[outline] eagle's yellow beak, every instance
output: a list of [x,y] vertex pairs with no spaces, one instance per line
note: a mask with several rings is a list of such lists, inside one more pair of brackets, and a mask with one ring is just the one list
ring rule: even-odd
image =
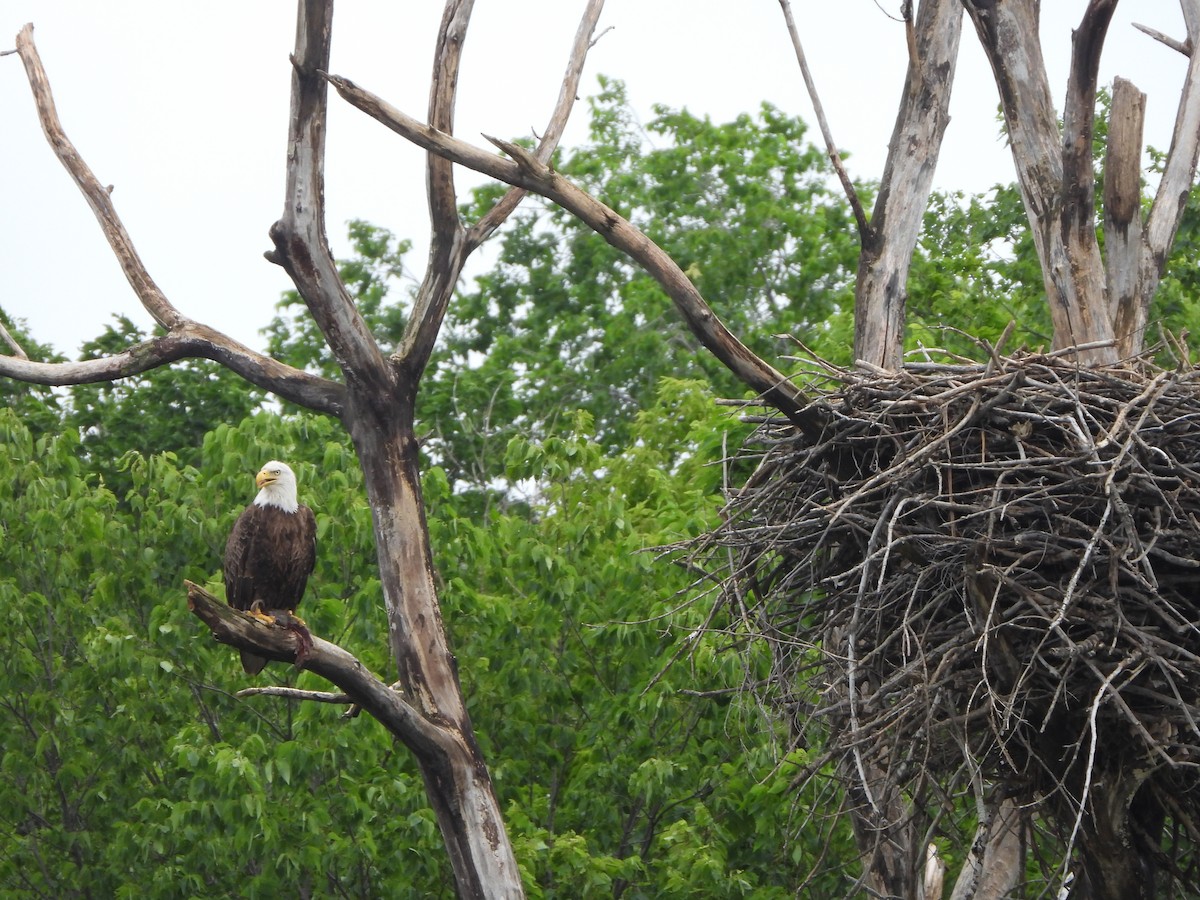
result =
[[275,475],[264,469],[257,474],[255,479],[256,485],[260,489],[267,485],[277,480]]

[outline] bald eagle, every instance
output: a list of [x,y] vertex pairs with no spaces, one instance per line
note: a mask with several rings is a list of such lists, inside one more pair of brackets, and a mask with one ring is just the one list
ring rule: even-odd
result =
[[[298,606],[315,563],[316,545],[316,524],[312,509],[298,503],[296,476],[287,464],[274,460],[265,464],[256,476],[257,496],[238,518],[229,536],[224,556],[224,574],[227,602],[235,608],[283,621],[294,628],[297,621],[291,614]],[[258,674],[266,664],[266,659],[243,650],[240,657],[247,674]]]

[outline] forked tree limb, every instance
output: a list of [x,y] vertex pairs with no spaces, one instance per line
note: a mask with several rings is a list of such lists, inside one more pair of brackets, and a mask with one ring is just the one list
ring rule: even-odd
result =
[[345,400],[342,385],[299,370],[257,353],[215,329],[183,316],[161,291],[142,262],[112,202],[109,189],[103,186],[68,138],[56,110],[49,82],[34,42],[32,24],[25,25],[17,36],[16,51],[24,65],[42,129],[50,146],[88,202],[124,274],[144,308],[167,333],[138,344],[112,356],[80,362],[38,363],[12,356],[0,356],[0,375],[38,384],[61,385],[102,382],[133,375],[185,358],[206,358],[221,363],[255,385],[318,412],[339,415]]
[[357,108],[416,145],[511,185],[521,187],[554,201],[640,265],[660,284],[698,340],[744,383],[805,430],[819,430],[820,422],[814,414],[804,409],[804,396],[787,378],[756,355],[727,329],[692,283],[671,257],[626,219],[535,158],[529,151],[505,141],[488,138],[513,158],[507,159],[487,152],[417,121],[346,78],[330,75],[328,79],[342,97]]
[[327,110],[327,86],[317,73],[329,67],[333,9],[332,0],[305,0],[298,4],[296,46],[292,59],[291,96],[284,212],[269,232],[276,248],[265,256],[287,271],[347,380],[368,388],[374,397],[391,394],[391,371],[340,276],[325,233],[324,158]]
[[[1139,274],[1139,303],[1128,310],[1128,315],[1118,318],[1118,334],[1135,334],[1140,344],[1148,316],[1149,305],[1165,271],[1170,252],[1182,220],[1200,159],[1200,53],[1191,53],[1178,107],[1170,146],[1154,200],[1146,219],[1143,234],[1144,246]],[[1188,35],[1187,42],[1190,47],[1200,46],[1200,0],[1180,0]]]
[[[419,377],[429,359],[449,303],[469,255],[489,238],[517,207],[527,192],[513,186],[478,222],[467,228],[460,222],[451,161],[431,152],[426,163],[431,222],[430,259],[403,337],[391,360],[405,369],[407,379]],[[468,26],[472,3],[465,0],[450,0],[444,14],[438,38],[428,116],[429,123],[443,133],[453,134],[453,111],[462,46]],[[534,152],[539,160],[548,163],[559,143],[575,101],[581,75],[603,5],[603,0],[589,0],[576,34],[560,93],[548,125]]]
[[441,753],[447,739],[438,726],[427,719],[404,699],[403,694],[390,687],[372,673],[355,657],[343,648],[316,636],[312,637],[312,647],[297,664],[297,636],[293,631],[266,623],[232,607],[203,588],[185,580],[189,609],[209,627],[214,639],[220,643],[276,661],[292,664],[321,676],[339,688],[352,702],[357,703],[414,751]]
[[[1038,3],[1034,0],[1013,0],[1004,4],[963,0],[992,69],[999,92],[1019,185],[1041,266],[1054,329],[1054,348],[1074,347],[1086,342],[1107,342],[1113,339],[1112,321],[1104,299],[1103,266],[1092,223],[1082,228],[1077,207],[1064,207],[1064,175],[1063,144],[1045,70],[1038,27]],[[1106,363],[1116,361],[1116,347],[1109,343],[1109,349],[1080,352],[1081,362]],[[1095,85],[1077,81],[1072,88],[1077,97],[1067,105],[1082,111],[1084,94],[1094,95]],[[1073,74],[1087,77],[1089,67],[1073,67]],[[1097,29],[1089,30],[1083,37],[1095,38]],[[1085,54],[1077,47],[1076,56],[1084,60]],[[1089,12],[1098,2],[1091,0]]]
[[[549,122],[542,135],[534,154],[537,159],[548,164],[561,139],[578,92],[587,53],[600,37],[593,38],[605,0],[589,0],[575,36],[571,55],[562,79],[559,96]],[[472,248],[484,242],[515,209],[526,193],[522,188],[513,187],[467,232],[467,245]]]

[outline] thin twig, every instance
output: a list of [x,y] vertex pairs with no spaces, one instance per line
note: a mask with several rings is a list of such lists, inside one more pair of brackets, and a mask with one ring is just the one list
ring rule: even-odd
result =
[[871,233],[871,226],[858,194],[846,171],[832,134],[816,89],[815,83],[808,66],[793,16],[789,0],[779,0],[805,85],[814,108],[815,115],[826,146],[827,152],[852,209],[862,240],[866,241]]

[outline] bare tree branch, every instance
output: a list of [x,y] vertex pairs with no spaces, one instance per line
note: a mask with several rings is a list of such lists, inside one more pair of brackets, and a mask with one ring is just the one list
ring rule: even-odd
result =
[[353,703],[352,697],[343,692],[335,692],[307,690],[282,686],[268,686],[247,688],[237,691],[234,696],[240,699],[256,696],[268,696],[331,704],[348,705]]
[[814,413],[803,410],[804,396],[787,378],[753,353],[725,327],[678,265],[630,222],[552,170],[523,148],[494,138],[489,139],[514,158],[508,161],[422,124],[344,77],[329,76],[330,82],[344,99],[414,144],[511,185],[523,187],[559,204],[644,268],[660,284],[697,338],[741,381],[806,430],[821,427]]
[[1062,220],[1069,227],[1094,236],[1095,210],[1093,156],[1093,142],[1096,92],[1101,52],[1117,0],[1090,0],[1079,26],[1072,34],[1072,56],[1063,119],[1063,163]]
[[45,363],[9,356],[0,356],[0,375],[30,383],[58,386],[104,382],[139,374],[176,361],[189,358],[205,358],[220,363],[252,383],[284,398],[318,412],[340,416],[345,403],[345,390],[342,385],[298,370],[251,351],[242,345],[204,325],[188,322],[167,333],[132,346],[117,354],[78,362]]
[[[589,0],[575,36],[573,48],[561,85],[560,94],[548,125],[544,131],[534,155],[542,162],[548,164],[561,138],[575,101],[588,51],[594,44],[593,35],[603,8],[604,0]],[[515,209],[526,192],[520,188],[512,188],[468,232],[466,244],[471,248],[484,242]]]
[[1181,42],[1155,29],[1140,23],[1131,23],[1134,28],[1141,31],[1156,40],[1184,55],[1191,57],[1193,50],[1192,44],[1188,41]]
[[446,738],[441,729],[408,703],[401,692],[394,690],[373,674],[356,658],[346,650],[316,636],[312,637],[313,647],[297,662],[297,635],[293,631],[266,623],[230,606],[200,586],[186,581],[189,609],[207,625],[218,642],[274,660],[293,664],[322,676],[339,688],[416,752],[442,753]]
[[136,374],[185,358],[206,358],[221,363],[254,384],[318,412],[340,416],[344,401],[344,389],[338,384],[291,367],[256,352],[216,330],[183,316],[168,300],[149,275],[112,204],[110,196],[67,137],[56,112],[50,86],[33,39],[33,25],[27,24],[17,36],[17,51],[24,64],[44,134],[55,153],[89,203],[115,256],[142,305],[168,333],[133,346],[114,356],[80,362],[40,363],[12,356],[0,356],[0,374],[28,382],[56,386],[107,381]]
[[[392,356],[393,363],[406,366],[408,380],[416,381],[426,365],[467,255],[464,245],[465,230],[459,220],[452,162],[430,152],[427,156],[427,190],[430,213],[431,240],[427,266],[399,347]],[[447,0],[437,39],[428,110],[429,121],[440,130],[452,134],[457,83],[462,50],[474,0]]]
[[861,238],[865,241],[871,228],[863,206],[855,188],[846,171],[825,116],[799,37],[791,9],[789,0],[779,0],[801,72],[826,146],[827,152],[853,211]]
[[139,300],[158,324],[169,329],[186,320],[168,300],[148,273],[112,204],[109,187],[102,186],[65,134],[58,116],[48,80],[33,40],[33,26],[31,22],[25,25],[17,35],[16,50],[24,65],[37,108],[38,116],[44,133],[55,154],[74,180],[92,209],[121,268]]
[[0,337],[9,347],[13,351],[13,355],[18,358],[26,361],[29,358],[24,350],[4,325],[1,321],[0,324]]
[[[1200,54],[1192,53],[1182,89],[1170,147],[1153,204],[1147,216],[1143,235],[1144,247],[1139,275],[1139,303],[1118,320],[1119,334],[1134,334],[1140,342],[1145,327],[1150,303],[1165,270],[1169,254],[1182,220],[1200,156]],[[1187,42],[1192,48],[1200,44],[1200,0],[1181,0],[1188,35]]]
[[[417,377],[427,363],[450,300],[468,256],[492,234],[518,206],[526,191],[513,187],[467,232],[459,221],[451,161],[430,152],[427,177],[430,202],[432,233],[429,262],[402,342],[391,359],[405,366],[409,379]],[[441,132],[452,135],[454,97],[461,53],[472,4],[463,0],[451,0],[445,11],[439,35],[430,100],[429,124]],[[593,33],[603,7],[603,0],[589,0],[577,32],[558,101],[536,152],[537,158],[547,163],[557,147],[571,111]]]
[[[473,7],[473,0],[449,0],[445,6],[437,40],[428,109],[428,120],[432,126],[448,134],[452,134],[459,72],[463,47]],[[434,259],[450,253],[463,236],[463,229],[459,220],[452,162],[430,153],[427,162],[427,187],[434,249],[430,252],[431,268]]]

